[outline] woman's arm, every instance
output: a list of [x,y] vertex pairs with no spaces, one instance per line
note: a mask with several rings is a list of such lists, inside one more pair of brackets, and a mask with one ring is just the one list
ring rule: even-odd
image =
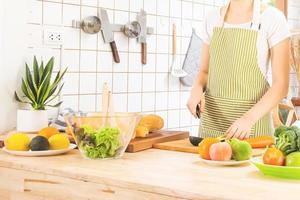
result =
[[242,139],[249,137],[251,128],[255,123],[269,112],[276,106],[278,105],[283,98],[285,98],[288,92],[289,82],[289,61],[290,43],[290,39],[286,39],[278,44],[271,48],[271,53],[272,75],[272,86],[261,99],[258,103],[253,106],[244,116],[239,119],[228,129],[227,134],[227,138],[236,137]]
[[205,88],[207,83],[208,74],[209,58],[209,45],[208,45],[204,43],[202,47],[201,59],[200,68],[199,72],[192,88],[189,99],[187,103],[187,106],[191,113],[196,117],[196,107],[200,102],[200,111],[203,112],[205,104],[203,96],[203,88]]

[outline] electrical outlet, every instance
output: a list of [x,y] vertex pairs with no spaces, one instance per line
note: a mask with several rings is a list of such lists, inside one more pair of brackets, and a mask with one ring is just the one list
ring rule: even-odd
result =
[[61,30],[55,30],[45,29],[44,32],[44,44],[49,45],[62,45],[63,43],[64,38],[63,31]]

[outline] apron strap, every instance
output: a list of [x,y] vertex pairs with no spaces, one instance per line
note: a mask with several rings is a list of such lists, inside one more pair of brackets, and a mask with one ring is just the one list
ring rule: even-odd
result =
[[[251,27],[249,28],[253,28],[259,30],[261,26],[260,18],[261,16],[261,7],[260,0],[254,0],[253,5],[253,16],[251,22]],[[230,0],[229,1],[226,5],[223,13],[221,9],[221,16],[219,24],[220,27],[223,27],[224,25],[226,15],[227,15],[230,4]]]
[[256,26],[257,30],[260,30],[261,26],[261,5],[260,0],[254,0],[254,8],[253,13],[252,26],[251,24],[252,28],[254,24],[254,29]]
[[224,11],[223,13],[221,8],[220,11],[221,15],[220,22],[219,23],[221,27],[223,27],[226,15],[228,11],[228,9],[230,5],[230,0],[229,1],[226,5],[225,4]]

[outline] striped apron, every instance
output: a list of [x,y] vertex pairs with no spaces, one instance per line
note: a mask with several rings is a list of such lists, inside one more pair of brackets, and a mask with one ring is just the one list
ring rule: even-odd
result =
[[[199,137],[203,138],[208,137],[217,137],[223,135],[235,120],[241,117],[259,101],[269,88],[269,84],[258,66],[257,51],[257,41],[260,28],[260,0],[254,0],[254,5],[253,18],[251,24],[251,29],[233,28],[223,28],[225,15],[222,18],[222,25],[214,28],[209,50],[210,54],[209,69],[207,87],[205,95],[205,110],[202,116],[199,131]],[[255,137],[263,135],[271,135],[273,132],[273,126],[271,112],[262,117],[253,127],[251,131]],[[225,14],[229,8],[227,5]]]

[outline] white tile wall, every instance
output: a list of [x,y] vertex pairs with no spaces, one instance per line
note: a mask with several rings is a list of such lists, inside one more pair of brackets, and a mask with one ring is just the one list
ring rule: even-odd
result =
[[[192,134],[196,134],[198,121],[193,119],[187,110],[185,105],[189,94],[189,88],[182,86],[177,79],[170,76],[170,66],[172,62],[171,52],[172,48],[171,42],[172,24],[176,22],[177,30],[178,49],[177,64],[182,64],[187,47],[192,27],[199,29],[206,13],[215,7],[223,5],[226,0],[30,0],[28,23],[29,31],[28,58],[35,54],[45,59],[52,55],[56,57],[57,66],[68,66],[69,70],[65,78],[65,86],[61,97],[64,101],[62,107],[70,107],[76,110],[89,111],[100,111],[102,86],[105,81],[110,85],[113,91],[116,109],[120,111],[156,113],[165,118],[165,128],[191,130]],[[117,31],[114,35],[119,50],[121,60],[120,64],[113,63],[109,45],[104,43],[101,33],[93,35],[89,35],[78,29],[72,28],[72,19],[79,20],[86,16],[97,14],[97,7],[106,8],[111,22],[120,23],[127,23],[129,19],[134,20],[141,7],[148,11],[148,25],[153,27],[155,34],[148,37],[148,64],[143,66],[140,61],[140,45],[133,39],[129,39],[122,33]],[[63,28],[65,36],[63,49],[53,46],[44,46],[43,41],[43,28]],[[299,25],[299,13],[300,5],[298,0],[289,0],[290,4],[289,17],[289,23],[293,26]]]

